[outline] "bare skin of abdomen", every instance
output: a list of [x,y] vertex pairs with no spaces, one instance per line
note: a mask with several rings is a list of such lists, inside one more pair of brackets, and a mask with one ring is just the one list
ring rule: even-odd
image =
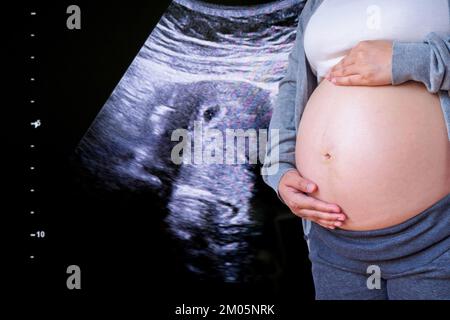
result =
[[450,192],[450,144],[445,123],[438,96],[428,92],[422,84],[415,82],[408,82],[402,85],[369,87],[357,86],[337,86],[324,79],[314,91],[305,108],[298,129],[296,149],[296,166],[301,175],[317,184],[318,188],[311,196],[340,206],[348,218],[340,228],[350,230],[372,230],[392,226],[408,220],[431,206]]

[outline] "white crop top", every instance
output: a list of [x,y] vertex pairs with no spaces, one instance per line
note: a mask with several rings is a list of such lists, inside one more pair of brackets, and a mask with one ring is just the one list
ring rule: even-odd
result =
[[429,32],[442,32],[449,33],[450,27],[448,0],[324,0],[311,17],[304,33],[304,50],[312,70],[320,82],[330,68],[340,61],[358,42],[365,40],[396,40],[404,42],[422,42]]

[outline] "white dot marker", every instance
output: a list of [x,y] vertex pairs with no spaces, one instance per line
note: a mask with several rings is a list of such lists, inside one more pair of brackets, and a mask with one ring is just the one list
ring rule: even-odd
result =
[[32,33],[31,32],[30,37],[35,37],[35,35],[36,34]]
[[32,144],[31,146],[30,144],[30,148],[34,148],[36,146]]
[[31,165],[30,170],[34,170],[36,168],[32,166]]
[[34,255],[32,255],[31,254],[30,259],[34,259]]
[[30,81],[35,81],[35,78],[30,78]]
[[35,56],[30,56],[30,59],[33,59],[31,60],[35,59]]
[[30,211],[30,213],[32,216],[35,212],[36,211]]
[[30,12],[30,15],[35,16],[36,14],[36,12],[32,11],[34,12]]
[[30,189],[30,192],[34,192],[35,190],[34,189]]
[[35,103],[35,100],[30,100],[31,105],[32,104]]

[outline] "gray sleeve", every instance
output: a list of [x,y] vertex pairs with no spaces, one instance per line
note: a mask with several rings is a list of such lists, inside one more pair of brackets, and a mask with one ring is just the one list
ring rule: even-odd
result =
[[424,83],[429,92],[436,93],[440,90],[450,90],[450,34],[439,34],[432,32],[426,36],[423,42],[405,42],[393,41],[392,71],[392,84],[395,85],[403,83],[409,80],[412,80]]
[[299,63],[298,55],[303,53],[303,31],[304,19],[310,15],[316,1],[310,0],[305,5],[300,15],[294,45],[292,50],[288,56],[288,65],[286,73],[278,85],[278,94],[275,100],[272,116],[269,128],[268,142],[266,146],[266,152],[262,172],[262,176],[265,182],[278,193],[278,185],[281,178],[286,172],[295,168],[295,154],[296,134],[295,111],[295,99],[298,99],[297,84],[298,77],[306,74],[306,70],[305,59],[301,59],[302,63]]

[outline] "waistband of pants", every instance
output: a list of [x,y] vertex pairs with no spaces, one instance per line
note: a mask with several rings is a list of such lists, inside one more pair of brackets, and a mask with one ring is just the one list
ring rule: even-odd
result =
[[309,236],[310,242],[310,259],[320,258],[332,264],[356,271],[365,270],[369,264],[374,264],[382,266],[386,272],[395,273],[403,272],[415,266],[428,263],[450,249],[450,193],[430,207],[417,215],[399,224],[385,228],[367,231],[352,231],[340,229],[329,230],[313,222]]

